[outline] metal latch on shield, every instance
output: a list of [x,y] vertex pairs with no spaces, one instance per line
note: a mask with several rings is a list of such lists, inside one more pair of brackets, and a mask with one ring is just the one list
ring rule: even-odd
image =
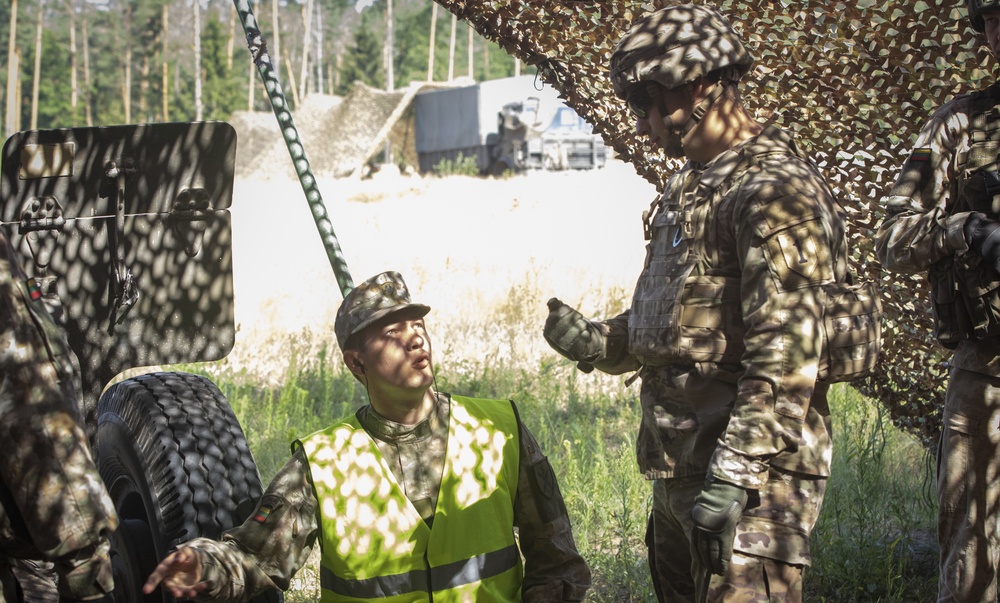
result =
[[173,204],[170,213],[170,219],[174,233],[184,245],[184,251],[188,257],[194,257],[200,252],[208,222],[213,216],[211,209],[211,199],[207,191],[202,188],[190,188],[180,191]]
[[134,162],[130,157],[115,161],[108,161],[104,167],[104,176],[99,193],[102,198],[107,198],[109,213],[113,213],[115,219],[107,221],[108,243],[111,263],[108,296],[110,311],[107,333],[113,334],[116,325],[121,324],[138,300],[140,295],[138,284],[131,270],[125,264],[124,232],[125,214],[125,185],[127,180],[133,178],[137,172]]
[[31,197],[25,200],[20,209],[19,234],[24,234],[35,263],[40,269],[48,266],[58,243],[58,236],[66,224],[61,203],[53,196],[48,195],[41,197]]

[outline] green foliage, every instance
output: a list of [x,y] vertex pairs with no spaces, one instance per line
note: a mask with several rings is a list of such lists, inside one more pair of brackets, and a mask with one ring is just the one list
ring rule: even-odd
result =
[[442,158],[433,168],[434,174],[438,176],[452,176],[456,175],[469,176],[476,176],[481,175],[476,156],[466,156],[460,152],[455,159]]
[[833,469],[822,512],[811,539],[814,563],[806,578],[806,601],[928,601],[936,598],[937,556],[932,474],[929,454],[915,438],[891,427],[888,410],[842,386],[833,390],[830,401],[834,418],[835,450]]
[[245,73],[238,74],[227,66],[227,32],[215,13],[210,13],[202,33],[201,41],[202,57],[202,72],[204,80],[202,94],[204,119],[226,119],[233,111],[245,108],[246,86]]
[[341,80],[341,89],[334,91],[338,94],[345,95],[354,82],[359,81],[376,88],[384,88],[385,76],[382,41],[372,30],[371,21],[373,20],[372,11],[368,10],[363,13],[361,26],[355,32],[353,46],[348,51]]
[[[427,79],[428,61],[429,56],[431,4],[427,2],[414,11],[396,14],[395,43],[395,69],[397,85],[404,85],[412,81],[423,81]],[[478,81],[513,76],[515,58],[504,51],[495,43],[476,34],[473,38],[473,76]],[[439,7],[435,27],[434,71],[433,76],[434,81],[447,81],[448,71],[451,23],[451,14]],[[468,25],[464,22],[457,24],[456,33],[454,76],[468,75]]]
[[[43,33],[40,69],[42,76],[39,81],[38,128],[67,127],[79,122],[82,115],[82,105],[78,105],[76,113],[72,109],[70,100],[71,94],[68,50],[57,40],[54,32],[48,31]],[[22,89],[22,123],[26,126],[30,125],[31,102],[31,88],[30,84]],[[34,69],[34,45],[25,57],[28,62],[26,77],[30,83]]]

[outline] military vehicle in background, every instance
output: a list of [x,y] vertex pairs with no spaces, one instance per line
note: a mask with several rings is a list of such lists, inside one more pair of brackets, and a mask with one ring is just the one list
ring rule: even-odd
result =
[[433,172],[442,161],[459,161],[463,158],[474,158],[481,173],[497,175],[528,170],[596,169],[606,165],[607,153],[603,139],[593,131],[592,127],[558,97],[558,92],[532,75],[486,81],[470,85],[421,91],[415,96],[413,114],[419,170],[423,173]]

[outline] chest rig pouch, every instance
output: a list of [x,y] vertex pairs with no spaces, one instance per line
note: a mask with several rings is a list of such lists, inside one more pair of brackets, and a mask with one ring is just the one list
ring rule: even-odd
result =
[[[944,347],[953,348],[962,340],[979,340],[1000,335],[1000,275],[984,264],[974,251],[944,259],[929,269],[928,276],[935,321],[935,336]],[[985,90],[970,95],[970,122],[969,129],[970,149],[957,157],[955,168],[957,184],[957,196],[949,205],[948,214],[972,211],[980,212],[992,219],[1000,219],[1000,99],[1000,87],[996,83]]]
[[825,383],[846,382],[867,376],[875,368],[881,348],[881,301],[874,284],[870,282],[854,283],[851,277],[846,284],[837,283],[827,288],[827,305],[824,312],[823,331],[824,344],[817,381]]
[[[647,365],[705,362],[738,366],[744,353],[745,326],[742,319],[741,272],[733,239],[727,234],[733,232],[732,211],[726,209],[726,198],[742,184],[757,156],[752,147],[730,160],[729,166],[715,166],[703,175],[691,169],[672,176],[663,194],[644,217],[647,246],[646,263],[637,284],[629,318],[629,351]],[[879,296],[871,282],[855,283],[849,274],[844,282],[827,286],[823,326],[823,349],[818,380],[828,383],[853,380],[869,374],[876,364],[881,342]],[[791,143],[780,151],[798,154]],[[764,151],[759,155],[774,152],[773,143]]]
[[629,317],[629,351],[647,365],[707,362],[738,365],[743,352],[744,329],[740,307],[740,274],[717,269],[706,251],[717,246],[717,228],[711,218],[723,196],[721,189],[706,190],[700,171],[686,168],[670,178],[663,194],[644,217],[644,230],[648,241],[645,265],[636,286]]

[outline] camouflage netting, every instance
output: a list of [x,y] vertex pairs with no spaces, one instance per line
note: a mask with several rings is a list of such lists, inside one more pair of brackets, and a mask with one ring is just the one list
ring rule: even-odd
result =
[[[759,117],[789,129],[826,172],[848,210],[851,259],[858,276],[881,282],[884,316],[884,351],[876,374],[853,385],[886,405],[895,423],[929,444],[936,440],[945,385],[947,352],[935,343],[923,277],[883,272],[873,253],[873,233],[883,214],[882,201],[931,109],[958,93],[984,87],[993,80],[993,61],[967,22],[964,0],[859,0],[818,2],[793,0],[720,0],[715,3],[745,37],[757,60],[743,87],[746,103]],[[540,68],[544,80],[558,88],[567,102],[591,123],[622,158],[633,163],[638,173],[660,187],[675,166],[634,134],[634,125],[623,103],[615,98],[605,71],[612,48],[631,22],[645,12],[676,2],[531,0],[437,0],[440,4],[521,59]]]

